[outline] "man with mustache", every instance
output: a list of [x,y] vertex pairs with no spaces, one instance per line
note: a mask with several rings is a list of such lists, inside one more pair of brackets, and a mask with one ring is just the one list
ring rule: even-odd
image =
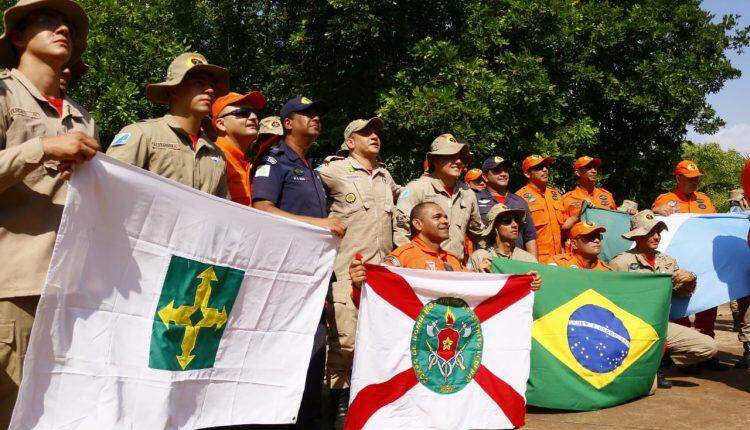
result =
[[531,155],[524,159],[522,165],[523,174],[528,180],[527,185],[518,190],[516,194],[523,198],[528,204],[538,237],[536,241],[537,251],[537,258],[540,263],[548,263],[554,255],[562,253],[563,247],[563,232],[569,230],[577,221],[576,217],[566,217],[564,210],[562,194],[557,190],[548,186],[550,164],[554,160],[550,157],[537,155]]
[[219,134],[216,144],[225,155],[227,162],[227,168],[226,177],[230,199],[235,202],[248,206],[252,204],[251,193],[250,172],[251,168],[250,149],[259,136],[259,120],[257,112],[265,107],[267,99],[259,92],[253,91],[247,94],[230,93],[217,99],[214,103],[212,109],[212,115],[213,123]]
[[[287,101],[282,108],[280,114],[284,132],[283,138],[262,157],[258,167],[254,169],[253,190],[253,207],[257,209],[324,228],[341,237],[345,235],[346,227],[340,219],[334,216],[328,217],[327,200],[324,185],[318,173],[314,170],[308,155],[309,149],[319,136],[321,131],[321,123],[320,116],[328,110],[322,102],[310,100],[306,97],[297,97]],[[301,404],[297,422],[292,428],[309,429],[319,429],[321,424],[321,400],[325,370],[326,336],[326,319],[322,314],[316,331]]]
[[169,105],[169,113],[161,118],[151,119],[126,126],[114,138],[107,151],[107,155],[210,194],[227,198],[226,165],[223,153],[206,135],[201,126],[202,121],[211,114],[211,107],[215,98],[228,94],[229,71],[221,67],[209,64],[203,55],[196,53],[183,53],[173,60],[168,69],[166,82],[147,85],[147,98],[154,103]]
[[331,407],[337,425],[343,425],[349,402],[349,388],[356,330],[357,312],[350,298],[352,287],[348,269],[350,263],[358,252],[365,263],[379,264],[393,248],[392,231],[392,216],[395,199],[401,187],[395,182],[383,164],[378,162],[382,144],[381,135],[384,124],[378,117],[367,119],[358,119],[349,123],[344,132],[344,145],[347,149],[345,158],[338,157],[318,168],[330,202],[330,215],[341,219],[347,231],[340,244],[334,268],[337,281],[332,286],[332,306],[328,306],[329,334],[327,368],[327,377],[331,392]]
[[393,226],[395,246],[402,246],[409,243],[410,224],[409,223],[411,210],[418,204],[424,202],[433,202],[438,204],[449,217],[449,236],[443,244],[443,249],[463,261],[465,254],[464,238],[468,235],[472,239],[479,240],[483,227],[476,198],[473,191],[459,184],[459,180],[465,166],[470,160],[470,153],[467,145],[459,142],[450,134],[442,134],[434,140],[427,155],[428,172],[419,178],[410,182],[402,191],[395,209]]
[[7,428],[22,377],[22,368],[37,307],[49,264],[67,193],[66,180],[75,166],[92,158],[99,148],[94,121],[87,111],[66,96],[60,87],[62,72],[69,64],[77,62],[86,48],[89,25],[88,17],[80,5],[70,0],[45,1],[41,0],[21,0],[4,12],[5,33],[0,36],[0,66],[7,68],[0,75],[0,257],[5,269],[0,272],[0,410],[0,428]]

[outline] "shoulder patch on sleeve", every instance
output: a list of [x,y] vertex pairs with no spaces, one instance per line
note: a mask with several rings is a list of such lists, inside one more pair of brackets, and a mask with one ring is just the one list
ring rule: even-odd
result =
[[121,133],[116,135],[110,145],[110,147],[114,147],[121,146],[128,142],[131,136],[131,133]]
[[400,267],[401,266],[398,260],[395,256],[391,255],[389,255],[385,257],[384,262],[388,265],[396,267]]
[[271,166],[267,164],[264,164],[257,169],[254,177],[256,178],[261,177],[268,177],[270,174]]
[[408,197],[410,193],[410,190],[406,189],[404,189],[400,194],[399,199],[402,199]]
[[273,157],[269,155],[265,157],[264,156],[263,162],[267,163],[270,165],[276,164],[277,162],[277,160]]

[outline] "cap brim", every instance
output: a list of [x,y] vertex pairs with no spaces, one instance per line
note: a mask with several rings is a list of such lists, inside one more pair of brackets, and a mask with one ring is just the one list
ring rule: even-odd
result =
[[622,237],[628,240],[633,240],[638,237],[644,236],[650,233],[654,228],[660,224],[663,225],[664,229],[669,230],[665,222],[657,220],[655,220],[647,226],[643,227],[636,228],[628,232],[622,234]]
[[687,178],[692,178],[701,177],[705,175],[699,171],[688,171],[690,172],[678,173],[678,175],[681,175]]
[[227,106],[231,105],[244,106],[248,106],[255,110],[259,110],[263,109],[266,105],[267,101],[263,94],[257,91],[251,91],[251,92],[236,100],[234,100],[227,104]]
[[169,89],[178,86],[190,75],[196,73],[205,73],[211,75],[216,81],[214,88],[214,93],[215,97],[221,97],[229,93],[229,71],[222,67],[209,64],[199,64],[194,66],[178,80],[167,81],[155,84],[148,84],[146,88],[146,96],[148,100],[158,104],[169,104]]
[[469,149],[468,145],[459,143],[455,143],[451,148],[446,148],[438,151],[428,152],[428,156],[452,155],[458,154],[464,151],[469,155]]
[[488,224],[480,234],[483,237],[487,237],[491,235],[494,229],[497,218],[503,215],[508,214],[512,214],[517,216],[524,217],[525,215],[525,210],[515,209],[510,209],[505,211],[498,213],[492,221],[488,223]]
[[48,9],[56,11],[65,16],[71,26],[75,28],[72,51],[68,64],[78,61],[87,47],[89,27],[89,19],[84,9],[77,2],[70,0],[43,0],[31,4],[9,7],[4,14],[5,31],[0,37],[0,66],[8,68],[16,67],[19,60],[9,37],[9,33],[27,14],[40,9]]
[[593,164],[597,168],[601,167],[603,161],[599,158],[592,158],[588,163],[580,165],[574,168],[579,169],[589,166]]
[[541,160],[534,163],[530,164],[526,167],[524,171],[527,171],[532,168],[538,166],[542,164],[551,164],[554,160],[552,157],[548,156],[541,159]]

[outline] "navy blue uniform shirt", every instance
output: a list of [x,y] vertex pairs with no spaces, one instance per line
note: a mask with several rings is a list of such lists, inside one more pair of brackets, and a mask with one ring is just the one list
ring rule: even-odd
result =
[[[516,241],[516,246],[525,250],[525,243],[536,239],[537,235],[534,223],[531,216],[528,205],[522,198],[508,191],[504,205],[510,209],[520,209],[525,211],[525,223],[521,230],[518,238]],[[497,203],[492,194],[487,188],[479,192],[475,191],[479,208],[480,215],[484,224],[488,224],[487,216],[489,212]]]
[[328,216],[324,186],[316,171],[310,167],[311,163],[307,159],[307,163],[292,149],[282,139],[276,147],[272,148],[255,169],[255,174],[253,179],[252,194],[253,201],[262,200],[267,200],[275,204],[277,208],[293,214],[325,219]]

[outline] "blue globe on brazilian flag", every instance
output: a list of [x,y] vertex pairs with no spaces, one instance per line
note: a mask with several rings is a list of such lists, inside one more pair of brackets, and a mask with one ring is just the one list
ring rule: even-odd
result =
[[527,389],[527,402],[531,405],[548,408],[571,410],[594,410],[614,406],[648,393],[660,363],[665,341],[671,294],[671,277],[667,275],[595,271],[525,263],[497,258],[493,263],[494,271],[502,273],[525,273],[532,269],[538,271],[543,281],[543,288],[535,294],[530,377]]

